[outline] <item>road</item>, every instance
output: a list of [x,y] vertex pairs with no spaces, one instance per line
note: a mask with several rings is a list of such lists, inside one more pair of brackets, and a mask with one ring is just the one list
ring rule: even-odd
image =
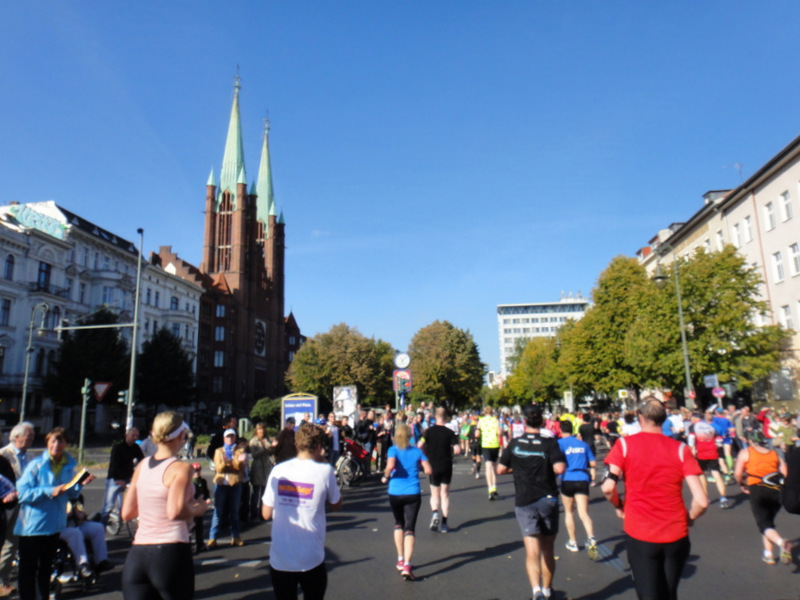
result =
[[[395,553],[392,538],[393,524],[385,487],[373,479],[358,487],[345,490],[343,511],[329,515],[327,540],[328,600],[356,600],[377,598],[381,600],[443,600],[451,598],[478,600],[526,600],[531,596],[524,569],[524,552],[514,514],[512,478],[508,476],[499,477],[499,501],[487,501],[485,483],[470,477],[468,461],[459,457],[455,466],[449,534],[434,533],[426,529],[430,518],[427,492],[424,496],[417,531],[417,550],[414,557],[416,582],[403,581],[395,569]],[[736,504],[729,510],[720,510],[713,490],[711,507],[691,530],[692,550],[679,591],[681,598],[785,600],[799,600],[800,547],[795,550],[795,564],[768,566],[760,561],[761,541],[745,495],[732,494],[737,488],[728,488]],[[601,556],[597,562],[590,561],[584,552],[572,553],[563,548],[566,540],[563,524],[556,543],[558,557],[553,597],[560,600],[635,599],[619,520],[598,489],[593,487],[590,512],[594,520]],[[252,600],[272,597],[268,574],[269,525],[263,524],[243,530],[244,548],[225,547],[199,555],[195,561],[197,599]],[[98,600],[120,598],[121,565],[101,577],[97,588],[88,596],[66,587],[64,597],[88,597]],[[800,519],[782,512],[776,521],[780,532],[796,541],[800,532]],[[129,543],[122,535],[108,541],[112,558],[122,563]],[[101,477],[86,490],[88,508],[100,507],[103,483]],[[578,539],[583,540],[580,524]]]

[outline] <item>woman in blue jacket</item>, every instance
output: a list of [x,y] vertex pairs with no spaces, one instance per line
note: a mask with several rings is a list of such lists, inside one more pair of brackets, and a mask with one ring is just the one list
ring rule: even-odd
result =
[[[78,497],[81,485],[67,486],[75,474],[76,462],[66,451],[67,441],[65,429],[57,426],[46,435],[47,450],[39,457],[29,463],[17,484],[20,511],[14,532],[19,536],[19,595],[21,600],[47,599],[49,595],[50,578],[53,559],[56,553],[60,533],[66,526],[67,515],[66,506],[69,499]],[[90,475],[85,484],[95,478]]]

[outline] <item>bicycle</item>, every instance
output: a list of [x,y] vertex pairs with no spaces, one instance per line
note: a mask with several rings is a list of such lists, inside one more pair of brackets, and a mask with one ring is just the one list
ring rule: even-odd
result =
[[338,460],[335,469],[336,479],[340,489],[346,484],[353,487],[362,481],[366,474],[362,463],[355,459],[349,448]]
[[129,486],[126,486],[125,491],[117,497],[113,506],[107,517],[105,525],[106,532],[110,535],[115,536],[120,533],[124,526],[131,540],[134,539],[136,531],[138,528],[138,519],[133,519],[129,521],[123,521],[121,515],[122,499]]

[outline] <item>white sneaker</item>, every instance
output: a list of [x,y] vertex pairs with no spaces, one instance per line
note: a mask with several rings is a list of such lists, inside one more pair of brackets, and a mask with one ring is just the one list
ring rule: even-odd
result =
[[565,544],[566,549],[567,549],[572,552],[578,552],[579,548],[576,542],[571,540]]

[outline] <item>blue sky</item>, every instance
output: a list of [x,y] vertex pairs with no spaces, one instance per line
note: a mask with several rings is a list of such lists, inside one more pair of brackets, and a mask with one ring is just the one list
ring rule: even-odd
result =
[[276,201],[287,222],[287,305],[309,337],[342,321],[403,350],[418,329],[439,318],[471,331],[489,368],[499,369],[496,304],[558,300],[562,291],[588,294],[614,255],[634,255],[658,230],[697,211],[705,191],[737,186],[739,162],[746,178],[800,133],[799,4],[790,2],[455,1],[405,2],[216,2],[177,0],[169,2],[32,1],[1,3],[0,70],[0,203],[52,200],[131,241],[143,226],[146,252],[167,244],[195,265],[201,258],[205,183],[212,166],[219,175],[237,64],[242,78],[241,107],[248,179],[256,176],[264,117],[268,114]]

